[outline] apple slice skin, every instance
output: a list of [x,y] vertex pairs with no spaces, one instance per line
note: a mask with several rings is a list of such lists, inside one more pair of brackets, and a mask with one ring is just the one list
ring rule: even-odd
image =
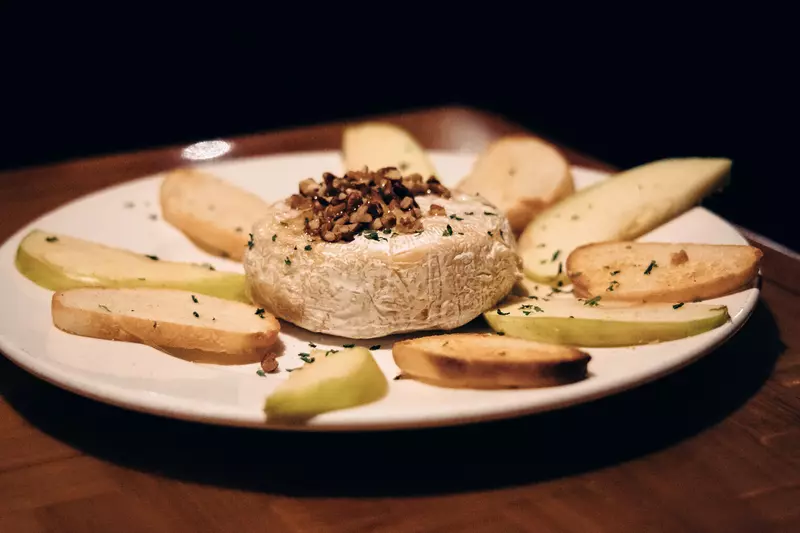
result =
[[[55,291],[86,287],[119,288],[135,288],[139,287],[183,289],[201,294],[252,304],[245,290],[245,278],[242,274],[230,272],[209,272],[204,279],[167,282],[160,282],[156,276],[142,280],[137,277],[108,278],[90,275],[72,273],[56,265],[40,259],[29,253],[24,245],[24,239],[17,250],[15,261],[16,268],[24,276],[41,287]],[[201,268],[190,264],[185,264],[188,269]],[[26,239],[36,235],[33,231]]]
[[374,402],[382,398],[388,391],[389,386],[388,381],[369,351],[364,348],[358,347],[342,350],[328,356],[316,354],[315,362],[306,364],[300,369],[293,372],[285,382],[278,386],[265,402],[264,411],[269,419],[295,423],[302,422],[326,412],[350,408]]
[[715,306],[716,312],[711,313],[706,317],[684,322],[637,322],[533,315],[525,316],[498,315],[495,309],[483,315],[493,330],[504,333],[509,336],[547,343],[587,347],[619,347],[649,344],[675,340],[700,334],[716,328],[726,323],[729,319],[727,308],[723,306]]

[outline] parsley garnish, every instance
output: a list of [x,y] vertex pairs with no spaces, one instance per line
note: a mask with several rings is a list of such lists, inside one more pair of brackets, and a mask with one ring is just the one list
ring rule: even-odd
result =
[[315,358],[310,356],[310,354],[306,353],[302,353],[298,354],[301,360],[306,363],[313,363],[315,360]]
[[560,250],[556,250],[553,255],[551,261],[551,262],[555,262],[556,260],[560,254]]
[[152,255],[147,255],[145,256],[154,261],[158,261],[159,260],[158,256]]
[[277,238],[277,234],[273,234],[271,238],[272,241],[275,242]]
[[58,238],[54,236],[50,236],[45,238],[45,240],[50,243],[59,241],[58,240]]
[[263,319],[265,318],[265,309],[261,308],[257,308],[256,312],[255,310],[255,315],[256,315]]
[[197,318],[199,318],[199,314],[195,311],[194,310],[193,315]]
[[538,300],[538,296],[532,295],[527,297],[530,299],[534,299]]
[[456,214],[452,214],[448,217],[451,219],[458,220],[456,221],[461,221],[464,219],[460,217],[459,218]]
[[529,309],[533,308],[533,304],[524,304],[520,306],[520,309]]
[[382,233],[386,234],[390,234],[392,233],[392,229],[390,228],[384,228],[382,231]]
[[534,306],[533,310],[536,312],[544,312],[543,309],[537,306]]
[[370,347],[369,350],[377,350],[381,348],[381,345],[374,345]]
[[529,316],[531,313],[531,311],[529,311],[525,310],[527,311],[522,311],[525,316]]
[[310,251],[312,250],[312,246],[309,244],[304,247],[305,252],[306,251]]
[[505,334],[505,332],[499,331],[497,331],[496,334],[502,336],[506,335]]
[[491,237],[493,237],[493,233],[491,231],[487,231],[487,234]]
[[266,374],[262,369],[258,369],[255,373],[261,377],[265,377],[266,375]]
[[[558,288],[563,286],[563,282],[564,281],[560,280],[557,283]],[[556,292],[562,292],[555,289],[553,290]]]
[[191,297],[194,303],[198,303],[198,300],[195,295],[191,295]]
[[291,265],[291,261],[287,256],[284,260],[284,263],[287,265]]
[[98,307],[110,313],[111,313],[111,311],[107,306],[103,305],[98,305]]
[[619,285],[619,282],[615,281],[617,280],[612,280],[610,283],[609,287],[606,289],[607,291],[612,292],[614,291],[615,285]]
[[472,215],[475,213],[473,212],[466,212],[463,214],[468,215]]
[[598,306],[598,302],[600,301],[601,297],[602,296],[596,296],[584,302],[585,307],[586,306]]
[[284,227],[288,227],[288,223],[286,222],[282,221],[281,220],[280,225]]
[[333,349],[329,350],[325,353],[325,356],[327,356],[332,353],[338,353],[339,350]]
[[248,248],[251,249],[252,249],[254,245],[253,235],[251,232],[249,235],[249,240],[247,243]]
[[442,234],[444,236],[451,236],[453,233],[452,227],[448,224]]
[[674,305],[673,304],[673,309],[678,309],[683,306],[684,306],[684,303],[679,303]]
[[497,309],[497,314],[501,316],[509,315],[511,313],[509,312],[504,312],[500,309]]
[[288,368],[284,370],[287,372],[292,372],[296,370],[298,370],[301,368]]
[[484,210],[484,215],[491,216],[496,216],[496,213],[485,211]]
[[402,374],[400,374],[396,375],[393,379],[394,380],[399,380],[403,378]]
[[651,260],[650,264],[644,272],[645,275],[650,275],[651,272],[654,267],[658,267],[658,266],[655,260]]
[[317,346],[315,343],[311,342],[308,343],[309,347],[314,348],[318,347]]
[[563,262],[559,262],[558,270],[557,275],[561,275],[563,271]]
[[343,347],[346,348],[352,348],[356,345],[354,344],[344,344]]
[[609,273],[613,276],[615,276],[620,273],[620,270],[616,270]]
[[365,238],[371,240],[380,241],[381,239],[386,240],[388,240],[384,238],[379,236],[377,232],[378,231],[373,230],[362,232],[365,237]]

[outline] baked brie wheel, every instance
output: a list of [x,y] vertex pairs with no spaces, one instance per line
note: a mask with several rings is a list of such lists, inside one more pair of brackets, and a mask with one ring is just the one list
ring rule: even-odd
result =
[[505,297],[521,277],[521,263],[508,220],[496,208],[477,197],[450,192],[433,177],[424,182],[419,174],[401,178],[397,169],[349,172],[341,179],[326,173],[322,184],[309,179],[300,183],[300,193],[272,205],[270,213],[256,224],[243,261],[251,300],[276,316],[309,331],[362,340],[413,331],[454,329],[471,321]]

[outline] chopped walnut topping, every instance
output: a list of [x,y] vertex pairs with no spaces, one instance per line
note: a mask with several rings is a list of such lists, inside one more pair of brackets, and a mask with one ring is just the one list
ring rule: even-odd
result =
[[[312,178],[303,179],[299,185],[299,194],[292,195],[287,201],[291,208],[304,211],[306,233],[329,242],[350,241],[363,230],[381,230],[385,233],[413,233],[423,229],[421,219],[424,214],[415,200],[415,196],[431,194],[450,199],[451,192],[434,177],[424,180],[420,174],[405,176],[396,168],[388,167],[372,172],[367,169],[347,172],[342,178],[327,172],[322,175],[322,182],[318,183]],[[446,215],[444,208],[434,203],[429,211],[431,216]]]
[[441,206],[437,204],[431,204],[429,211],[429,215],[432,216],[446,216],[446,210]]

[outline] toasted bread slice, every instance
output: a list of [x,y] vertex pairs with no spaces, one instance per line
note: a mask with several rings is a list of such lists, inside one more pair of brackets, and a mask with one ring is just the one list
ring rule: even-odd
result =
[[574,249],[582,245],[599,242],[632,240],[648,232],[694,206],[705,196],[725,183],[731,169],[731,160],[722,158],[681,158],[659,160],[630,169],[581,190],[546,209],[520,234],[519,247],[526,275],[539,282],[555,285],[568,282],[563,262]]
[[443,387],[488,389],[505,388],[526,388],[555,386],[578,381],[586,377],[590,355],[571,347],[545,344],[491,334],[449,334],[406,340],[393,344],[393,358],[403,373],[420,380]]
[[204,355],[217,354],[226,358],[243,358],[243,362],[257,361],[267,354],[277,339],[280,328],[279,322],[272,316],[247,304],[203,295],[195,295],[190,292],[170,289],[109,289],[79,288],[54,293],[51,306],[53,322],[56,327],[71,334],[102,339],[146,344],[169,352],[174,349],[185,355],[186,350],[196,351]]
[[160,201],[164,219],[182,232],[199,247],[211,254],[240,261],[246,248],[253,225],[269,211],[269,205],[256,195],[241,189],[215,176],[193,169],[181,169],[169,173],[162,182],[160,193]]
[[347,127],[343,133],[342,148],[345,170],[360,170],[366,166],[370,170],[375,170],[386,167],[396,167],[404,176],[418,173],[425,178],[437,175],[435,167],[423,148],[411,134],[402,128],[389,123],[373,122],[366,122]]
[[567,276],[573,281],[575,297],[588,298],[601,295],[604,300],[612,300],[638,302],[688,302],[718,297],[738,290],[750,283],[757,274],[762,253],[758,248],[742,245],[725,245],[629,242],[608,242],[585,245],[577,248],[569,256],[566,263]]
[[463,178],[456,188],[470,194],[479,194],[504,211],[515,233],[519,234],[544,209],[574,192],[574,183],[569,163],[556,147],[533,136],[508,136],[493,142],[480,156],[467,176]]

